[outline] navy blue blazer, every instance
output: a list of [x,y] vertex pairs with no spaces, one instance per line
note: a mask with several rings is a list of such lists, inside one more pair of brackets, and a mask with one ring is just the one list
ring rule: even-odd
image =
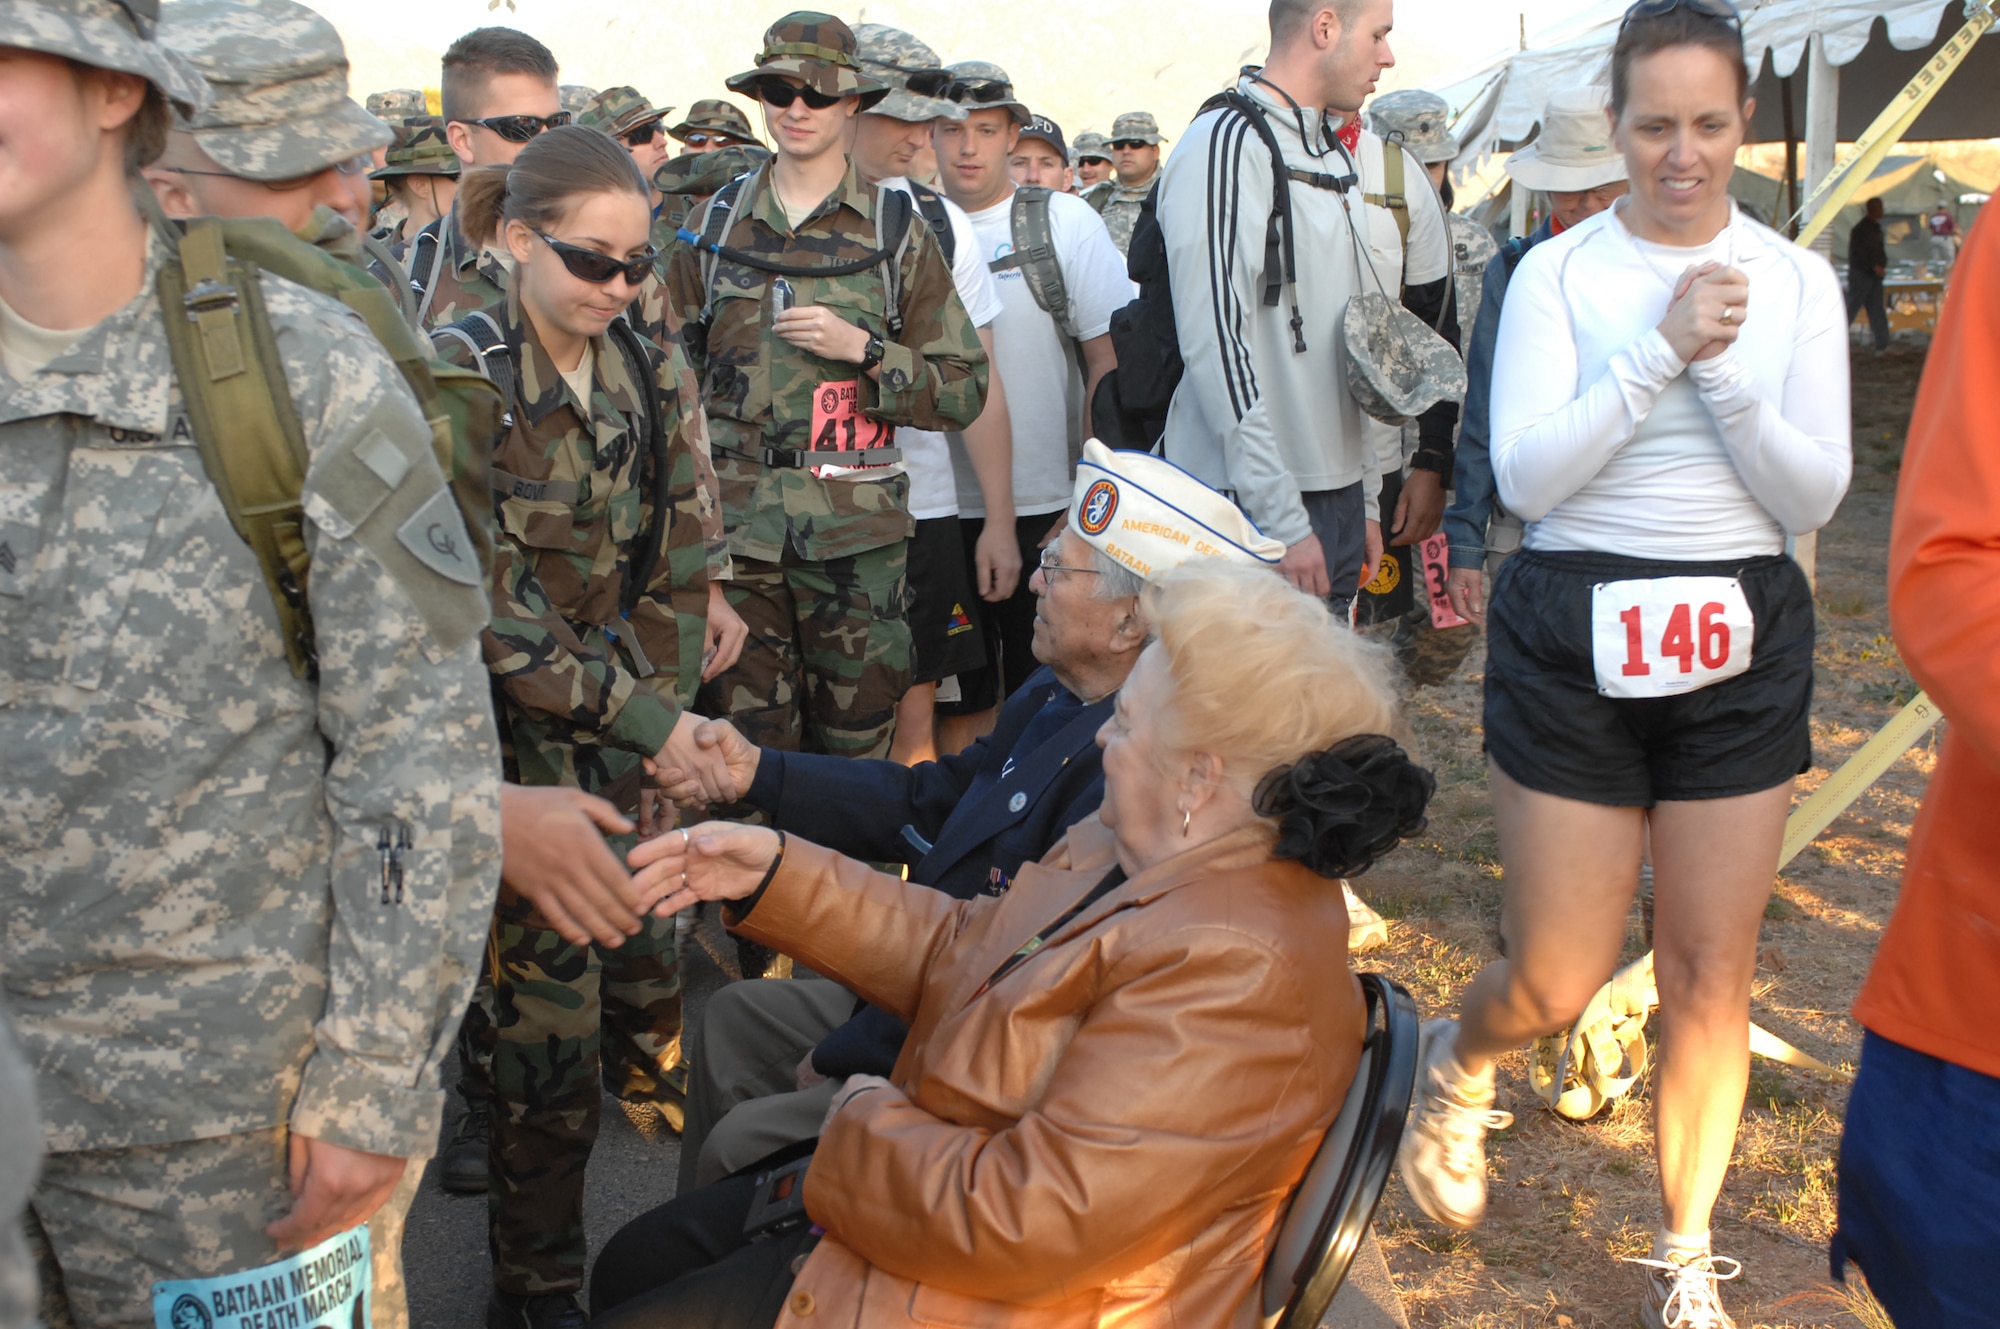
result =
[[[1089,705],[1028,752],[1014,750],[1028,725],[1044,706],[1063,693],[1051,669],[1042,666],[1005,702],[992,731],[963,752],[910,768],[888,760],[866,760],[765,750],[746,800],[772,816],[775,826],[854,858],[910,864],[909,879],[963,899],[1003,892],[1022,863],[1041,859],[1072,825],[1095,812],[1103,798],[1103,770],[1094,736],[1113,710],[1116,693]],[[814,1064],[824,1075],[889,1074],[906,1030],[895,1017],[867,1007],[815,1049]]]

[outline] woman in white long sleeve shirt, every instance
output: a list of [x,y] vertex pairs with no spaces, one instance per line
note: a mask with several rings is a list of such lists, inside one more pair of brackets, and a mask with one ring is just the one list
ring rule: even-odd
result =
[[1738,1266],[1711,1253],[1708,1221],[1732,1148],[1748,1072],[1748,1008],[1756,941],[1795,776],[1808,765],[1814,610],[1803,573],[1784,553],[1785,539],[1824,525],[1845,493],[1851,468],[1844,302],[1828,264],[1736,212],[1726,190],[1750,110],[1739,20],[1726,0],[1643,0],[1628,12],[1613,57],[1611,116],[1632,188],[1622,204],[1533,249],[1515,271],[1502,317],[1491,395],[1491,454],[1501,500],[1529,523],[1522,552],[1504,567],[1490,606],[1484,727],[1507,892],[1503,913],[1505,957],[1487,966],[1463,995],[1460,1019],[1427,1025],[1420,1100],[1405,1138],[1403,1172],[1413,1194],[1434,1219],[1469,1227],[1484,1213],[1484,1131],[1506,1119],[1492,1110],[1494,1058],[1573,1022],[1617,963],[1648,824],[1655,872],[1655,968],[1665,1020],[1653,1088],[1664,1220],[1646,1269],[1643,1323],[1729,1329],[1717,1288]]

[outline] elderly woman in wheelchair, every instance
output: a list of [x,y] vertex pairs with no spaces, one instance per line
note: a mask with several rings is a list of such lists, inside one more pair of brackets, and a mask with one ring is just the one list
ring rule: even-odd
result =
[[[904,1018],[913,1029],[892,1078],[854,1077],[835,1100],[810,1160],[699,1189],[628,1225],[608,1246],[594,1273],[594,1324],[625,1329],[707,1326],[1255,1326],[1325,1282],[1326,1256],[1368,1221],[1320,1214],[1334,1192],[1379,1194],[1401,1113],[1361,1126],[1390,1136],[1321,1149],[1355,1079],[1379,997],[1408,1002],[1377,980],[1368,997],[1347,964],[1347,921],[1338,884],[1418,829],[1434,783],[1389,736],[1400,722],[1385,655],[1271,572],[1200,559],[1146,589],[1146,614],[1155,632],[1100,735],[1107,783],[1102,807],[999,897],[960,902],[763,828],[710,822],[648,842],[633,857],[667,913],[698,900],[729,900],[728,922]],[[1406,1102],[1415,1063],[1406,1040],[1391,1057],[1373,1048],[1370,1092]],[[1314,1211],[1287,1224],[1287,1249],[1273,1259],[1280,1222],[1311,1165]]]

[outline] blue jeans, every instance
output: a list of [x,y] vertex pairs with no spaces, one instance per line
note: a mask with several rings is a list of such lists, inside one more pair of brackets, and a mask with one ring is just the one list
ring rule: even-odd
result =
[[1935,1058],[1867,1031],[1858,1075],[1849,1099],[1838,1161],[1838,1216],[1830,1254],[1836,1280],[1849,1259],[1862,1268],[1872,1291],[1901,1329],[1964,1328],[2000,1325],[2000,1079]]

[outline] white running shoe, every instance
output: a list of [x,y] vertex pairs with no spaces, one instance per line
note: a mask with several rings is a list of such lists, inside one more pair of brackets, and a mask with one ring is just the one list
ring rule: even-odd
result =
[[1350,922],[1349,945],[1351,954],[1360,953],[1387,944],[1387,922],[1358,896],[1346,880],[1341,878],[1344,901]]
[[1646,1269],[1646,1293],[1641,1305],[1641,1320],[1646,1329],[1736,1329],[1735,1323],[1722,1308],[1718,1284],[1740,1276],[1742,1266],[1737,1260],[1697,1252],[1677,1258],[1629,1258],[1625,1262],[1641,1265]]
[[1407,1189],[1423,1211],[1438,1222],[1457,1228],[1472,1228],[1482,1219],[1486,1203],[1486,1161],[1484,1142],[1486,1131],[1511,1127],[1513,1114],[1492,1109],[1495,1092],[1493,1068],[1471,1083],[1460,1080],[1450,1059],[1458,1026],[1455,1020],[1435,1019],[1422,1024],[1416,1095],[1399,1149],[1398,1168]]

